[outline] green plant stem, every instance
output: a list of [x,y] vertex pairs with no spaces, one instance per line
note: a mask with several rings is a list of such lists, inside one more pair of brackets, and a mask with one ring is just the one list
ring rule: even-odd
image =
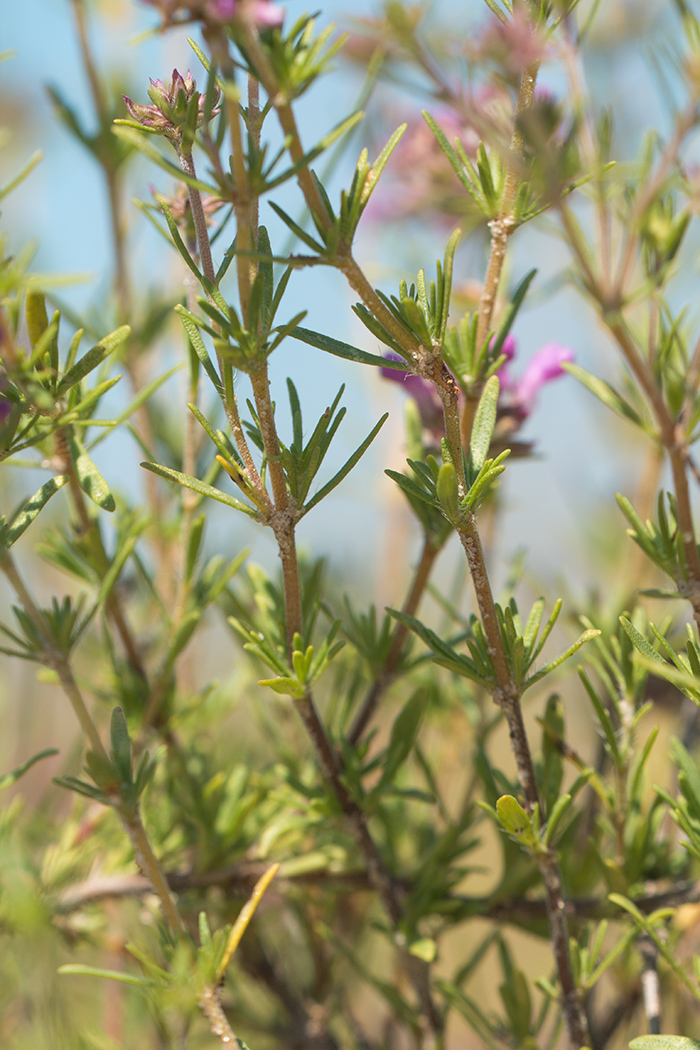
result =
[[[252,60],[258,79],[263,86],[275,110],[283,132],[289,143],[288,149],[293,162],[298,164],[302,161],[304,154],[292,106],[277,82],[274,71],[261,44],[257,28],[254,24],[247,22],[244,27],[246,47]],[[308,165],[304,165],[297,173],[297,180],[310,211],[324,229],[330,229],[331,222],[319,193],[313,180]]]
[[677,116],[673,134],[663,151],[653,174],[639,191],[624,226],[624,238],[621,252],[617,278],[614,286],[613,297],[619,303],[623,302],[626,287],[630,277],[637,249],[639,234],[639,223],[647,209],[654,200],[668,175],[672,165],[677,159],[680,148],[688,134],[697,125],[697,100],[693,97],[686,109]]
[[236,220],[236,267],[240,305],[244,324],[247,319],[252,279],[258,264],[249,255],[254,249],[252,216],[257,210],[257,198],[252,194],[246,164],[246,151],[243,138],[241,109],[235,77],[235,67],[230,54],[227,37],[221,32],[212,32],[208,35],[214,59],[226,81],[224,99],[232,150],[233,175],[235,184],[234,209]]
[[[117,167],[114,154],[109,150],[101,150],[94,155],[102,170],[107,191],[114,257],[114,285],[120,322],[125,323],[133,321],[134,312],[129,269],[121,179],[121,167]],[[90,47],[85,16],[85,0],[71,0],[73,8],[79,47],[98,122],[103,134],[108,134],[112,114],[107,95]],[[124,364],[132,390],[136,395],[144,385],[144,351],[133,336],[129,339],[124,359]],[[152,540],[159,562],[159,579],[167,590],[174,578],[170,549],[159,529],[152,531]],[[147,471],[144,481],[147,499],[154,521],[160,521],[164,513],[164,504],[156,477]],[[136,416],[145,447],[153,449],[155,435],[148,404],[143,402],[138,408]]]
[[[257,469],[242,426],[235,393],[231,392],[231,396],[224,396],[224,408],[231,431],[245,468],[246,478],[255,489],[264,505],[271,510],[270,501]],[[213,264],[208,228],[200,194],[196,188],[188,186],[188,191],[197,241],[197,246],[203,273],[212,283],[216,285],[216,275]],[[192,155],[184,156],[179,154],[183,171],[195,177],[196,172]],[[217,353],[219,372],[223,383],[225,372],[227,367],[220,354]],[[238,256],[237,264],[243,262],[247,269],[247,263]],[[235,126],[238,126],[236,115]]]
[[[541,812],[538,789],[531,752],[523,719],[519,692],[512,678],[498,622],[488,574],[475,518],[469,513],[458,530],[466,554],[497,683],[493,698],[504,714],[508,725],[510,740],[527,809],[532,813],[536,808]],[[587,1023],[574,978],[569,949],[569,933],[558,862],[555,851],[537,851],[536,857],[544,887],[551,942],[561,989],[561,1000],[572,1050],[577,1050],[588,1043]]]
[[[589,292],[601,311],[603,321],[615,339],[625,361],[651,406],[659,431],[659,439],[669,458],[677,507],[678,523],[683,543],[688,579],[676,581],[679,589],[691,604],[695,621],[700,629],[700,556],[698,552],[691,505],[687,472],[688,448],[686,433],[682,422],[676,422],[668,409],[661,389],[657,383],[650,364],[639,349],[621,313],[615,306],[590,264],[576,224],[567,205],[561,202],[560,213],[569,244],[582,271]],[[613,292],[616,301],[619,293]]]
[[[282,563],[287,649],[290,660],[295,633],[302,633],[302,596],[295,542],[296,508],[288,492],[281,462],[280,447],[271,403],[267,362],[250,374],[274,500],[274,510],[269,521],[275,534]],[[346,787],[341,762],[323,726],[311,693],[307,691],[303,698],[294,702],[312,745],[323,777],[338,801],[346,823],[364,859],[370,881],[377,892],[394,928],[398,927],[402,917],[402,909],[395,887],[368,828],[366,817]],[[439,1040],[443,1024],[431,996],[428,966],[398,944],[405,969],[408,973],[419,1003],[426,1033],[430,1032],[429,1041]]]
[[273,413],[267,364],[265,360],[250,376],[263,442],[274,502],[274,507],[269,520],[277,541],[282,565],[285,600],[285,618],[288,659],[291,659],[294,635],[302,633],[302,598],[295,539],[295,529],[297,517],[295,502],[289,494],[281,461],[281,450]]
[[118,807],[123,826],[134,848],[136,862],[149,881],[159,899],[166,919],[173,932],[181,934],[186,933],[183,921],[175,902],[160,864],[153,850],[148,836],[138,812],[126,814],[121,807]]
[[[383,695],[393,680],[410,629],[405,624],[397,622],[394,627],[391,644],[383,665],[368,692],[348,736],[348,741],[356,747],[372,719]],[[408,615],[415,615],[441,546],[436,545],[432,536],[426,532],[420,558],[414,574],[410,589],[401,610]]]
[[[367,279],[348,248],[341,247],[334,262],[361,300],[399,344],[411,355],[418,355],[423,349],[420,344],[396,319],[381,300]],[[249,25],[246,30],[246,42],[260,80],[274,107],[283,131],[289,142],[289,152],[293,162],[298,163],[304,158],[304,151],[293,110],[280,88],[262,47],[256,28]],[[325,231],[329,230],[332,224],[307,165],[297,172],[297,180],[307,206]],[[417,358],[415,362],[418,367],[421,363]]]
[[[248,130],[254,149],[259,150],[261,141],[262,121],[259,102],[260,87],[258,79],[249,73],[248,78]],[[251,199],[250,220],[253,245],[257,243],[259,220],[259,197],[254,194]],[[251,260],[251,264],[257,266],[257,260]]]
[[[55,433],[55,445],[60,473],[68,475],[71,497],[79,522],[79,532],[90,548],[93,560],[93,566],[102,579],[109,567],[109,559],[105,548],[97,521],[90,516],[83,491],[80,486],[74,465],[69,452],[66,436],[62,429]],[[105,606],[119,634],[132,670],[146,682],[146,671],[138,647],[122,607],[118,594],[113,590],[106,599]]]
[[94,751],[102,757],[107,758],[105,750],[94,722],[88,711],[65,654],[55,648],[54,641],[43,615],[23,581],[9,551],[0,551],[0,567],[6,576],[27,616],[31,619],[44,645],[42,656],[43,662],[49,667],[56,671],[62,686],[72,706],[80,724]]
[[[482,347],[492,326],[493,313],[509,239],[518,225],[514,210],[519,186],[523,146],[523,137],[520,128],[520,117],[532,104],[539,65],[535,63],[524,69],[521,78],[502,196],[498,216],[490,222],[491,240],[489,259],[480,297],[476,338],[477,353]],[[479,385],[465,401],[462,411],[461,426],[462,444],[466,449],[469,445],[474,418],[483,387]]]
[[[187,557],[195,511],[198,505],[197,495],[189,489],[182,489],[182,512],[180,534],[179,574],[174,619],[181,623],[190,589],[190,584],[187,578]],[[184,474],[195,476],[198,441],[195,415],[188,410],[185,417],[183,444],[182,469]],[[198,406],[199,384],[198,368],[192,367],[193,350],[189,348],[190,363],[189,374],[189,386],[187,394],[187,403]],[[188,269],[185,276],[187,308],[193,313],[196,307],[195,298],[195,277]],[[196,243],[188,243],[188,249],[192,255],[196,249]]]

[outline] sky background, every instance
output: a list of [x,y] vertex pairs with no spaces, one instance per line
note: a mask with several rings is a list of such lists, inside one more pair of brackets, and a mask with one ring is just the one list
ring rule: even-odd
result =
[[[2,155],[0,177],[3,183],[39,145],[45,158],[20,189],[4,202],[2,225],[14,250],[33,237],[37,245],[34,268],[42,273],[86,276],[56,292],[77,311],[100,304],[110,283],[111,245],[103,185],[96,164],[54,119],[44,86],[54,84],[90,125],[91,109],[68,0],[0,0],[0,49],[15,52],[0,68],[0,122],[10,126],[12,138]],[[617,422],[569,377],[546,388],[522,436],[536,441],[537,458],[512,464],[505,474],[499,538],[501,580],[515,551],[525,546],[532,575],[578,589],[595,539],[610,529],[622,532],[625,525],[614,504],[615,490],[634,496],[642,460],[630,429]],[[363,462],[337,492],[303,522],[300,543],[318,554],[330,554],[353,588],[368,589],[381,602],[398,602],[393,567],[412,555],[419,538],[394,485],[381,473],[385,467],[403,468],[403,393],[373,371],[344,363],[290,340],[272,357],[271,372],[281,420],[286,418],[284,379],[290,374],[300,390],[308,432],[343,382],[348,411],[323,479],[339,466],[387,409],[391,418]],[[650,62],[652,46],[662,46],[672,4],[609,1],[603,8],[587,59],[587,77],[598,106],[611,105],[615,113],[618,157],[632,158],[648,126],[669,127],[668,111]],[[544,226],[530,225],[514,237],[509,266],[513,285],[534,265],[539,271],[530,300],[518,318],[516,375],[539,346],[552,341],[571,346],[580,365],[613,379],[618,374],[614,355],[586,305],[570,288],[546,295],[567,267],[566,251]],[[126,0],[100,3],[91,31],[100,65],[127,83],[134,101],[145,101],[148,77],[168,79],[173,67],[201,72],[182,32],[141,37],[157,21],[148,6]],[[361,226],[357,254],[373,283],[394,292],[401,276],[411,280],[421,265],[431,274],[450,229],[422,230],[410,223]],[[338,274],[316,269],[295,274],[285,316],[306,307],[305,325],[377,352],[380,348],[350,312],[353,299]],[[305,144],[311,144],[351,110],[362,83],[357,71],[338,61],[335,75],[302,99],[300,121]],[[131,249],[140,290],[183,279],[180,262],[134,207],[130,210]],[[387,112],[414,122],[425,100],[394,89],[380,89],[332,184],[332,199],[351,176],[352,164],[367,138],[374,142]],[[125,434],[103,442],[97,462],[112,486],[123,491],[141,483],[134,442]],[[451,34],[465,34],[488,14],[482,0],[441,0],[430,6],[434,26],[449,25]],[[218,515],[208,542],[253,546],[254,557],[270,566],[275,562],[271,540],[239,521],[232,540],[230,519]],[[140,158],[131,171],[130,194],[149,200],[151,182],[164,194],[174,191],[168,176]],[[457,280],[481,275],[484,263],[483,242],[468,240],[457,255]],[[690,294],[697,279],[697,238],[692,232],[684,251],[686,280],[680,282],[679,295]],[[325,3],[318,22],[349,23],[347,2]],[[539,82],[558,94],[564,89],[555,69],[544,69]],[[294,187],[273,195],[294,214],[298,209]],[[352,17],[378,12],[376,2],[353,2]],[[33,476],[13,484],[13,497],[37,487]],[[265,203],[260,216],[274,235],[280,228]],[[180,398],[185,376],[171,379],[167,396]],[[290,19],[306,10],[298,0],[285,5]],[[111,402],[118,409],[127,394],[124,381]],[[181,351],[175,335],[171,352]]]

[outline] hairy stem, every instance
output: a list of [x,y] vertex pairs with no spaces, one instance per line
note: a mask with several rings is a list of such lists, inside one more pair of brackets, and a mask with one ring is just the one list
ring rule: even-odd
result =
[[[212,284],[216,284],[216,274],[213,263],[206,219],[200,193],[197,188],[187,183],[187,190],[196,237],[198,253],[203,274]],[[194,178],[196,174],[192,153],[183,153],[178,149],[178,158],[182,169],[185,174]]]
[[[294,634],[302,631],[302,594],[295,543],[296,507],[288,492],[280,455],[280,448],[271,401],[266,363],[250,375],[274,499],[274,508],[270,522],[276,537],[282,562],[285,605],[285,621],[288,659],[291,655]],[[398,927],[402,917],[402,910],[396,888],[368,828],[366,816],[345,785],[341,761],[328,736],[318,713],[311,692],[307,691],[303,698],[295,701],[295,707],[304,725],[314,750],[322,775],[337,799],[348,827],[364,859],[370,881],[377,892],[394,927]],[[442,1022],[431,996],[428,966],[399,945],[404,966],[409,975],[419,1003],[426,1032],[436,1036],[442,1029]]]
[[[466,554],[497,683],[493,699],[503,711],[508,725],[511,744],[527,809],[531,812],[540,807],[539,795],[531,752],[523,719],[519,692],[512,678],[498,622],[486,565],[475,519],[470,514],[458,532]],[[570,958],[568,925],[557,857],[554,852],[547,850],[536,854],[545,890],[546,908],[550,929],[550,935],[561,991],[561,1000],[572,1050],[577,1050],[588,1042],[586,1019],[577,989]]]
[[220,1041],[223,1046],[239,1047],[240,1045],[230,1025],[221,1005],[221,993],[219,988],[208,986],[201,995],[198,1001],[200,1008],[208,1021],[212,1032]]
[[[525,68],[522,74],[516,107],[515,120],[511,140],[502,196],[498,216],[490,222],[491,240],[489,257],[479,303],[476,342],[477,352],[481,349],[491,328],[494,308],[499,286],[509,238],[517,227],[517,221],[514,210],[520,181],[520,170],[523,147],[523,139],[519,123],[521,116],[532,104],[539,65],[536,63]],[[461,440],[464,447],[468,448],[476,409],[481,395],[481,389],[477,388],[465,399],[461,420]]]

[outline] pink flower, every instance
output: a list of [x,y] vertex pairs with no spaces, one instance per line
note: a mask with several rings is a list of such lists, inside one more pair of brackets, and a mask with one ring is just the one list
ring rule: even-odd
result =
[[[511,363],[516,355],[517,347],[515,337],[509,334],[505,339],[501,351],[508,358],[498,371],[501,388],[497,412],[497,419],[492,444],[493,449],[511,447],[514,455],[526,455],[531,449],[532,443],[515,441],[514,438],[534,409],[537,395],[541,387],[565,374],[563,364],[574,360],[574,353],[571,349],[555,343],[547,344],[534,354],[519,379],[512,379],[509,373]],[[403,388],[416,402],[422,423],[428,436],[434,440],[445,436],[441,401],[434,387],[423,379],[411,373],[384,367],[380,372],[384,378],[401,383]],[[395,355],[389,353],[388,358],[392,360],[401,360]]]
[[142,0],[160,11],[166,24],[172,23],[177,15],[181,16],[180,20],[200,20],[207,24],[214,25],[229,24],[238,21],[248,21],[263,29],[282,26],[284,18],[284,9],[268,0]]
[[495,17],[488,22],[479,36],[468,44],[468,56],[478,62],[491,61],[501,69],[509,78],[518,78],[525,68],[540,62],[548,56],[550,50],[543,35],[531,22],[526,11],[518,6],[506,23]]
[[[422,117],[415,116],[397,147],[390,164],[372,197],[366,213],[376,221],[385,221],[412,215],[436,214],[447,217],[451,223],[456,215],[471,225],[482,220],[482,214],[461,187],[450,164],[431,129]],[[480,139],[496,143],[507,151],[513,120],[513,104],[507,90],[491,87],[480,87],[475,93],[456,99],[453,107],[440,109],[432,114],[450,142],[460,141],[467,155],[475,161]]]
[[556,343],[546,345],[536,352],[527,365],[520,379],[513,384],[505,386],[509,393],[512,406],[518,408],[523,414],[523,418],[527,417],[533,410],[538,392],[543,385],[565,374],[563,363],[574,361],[575,355],[571,349]]

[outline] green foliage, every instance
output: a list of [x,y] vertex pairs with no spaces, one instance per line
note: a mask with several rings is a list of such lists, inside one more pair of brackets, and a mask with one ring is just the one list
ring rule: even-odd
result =
[[[682,38],[668,98],[686,97],[667,142],[649,134],[636,165],[619,165],[611,109],[594,119],[582,80],[597,3],[486,0],[494,20],[468,43],[469,79],[454,64],[461,41],[441,38],[424,10],[390,0],[379,16],[358,21],[349,52],[367,67],[360,101],[328,131],[303,142],[297,100],[311,106],[343,42],[306,15],[280,28],[263,1],[222,20],[204,3],[187,7],[204,43],[189,42],[206,72],[206,88],[167,99],[154,79],[148,92],[164,123],[120,119],[116,90],[92,55],[84,5],[73,4],[94,114],[49,89],[57,117],[98,166],[112,211],[115,279],[78,318],[32,270],[34,250],[0,242],[0,457],[25,473],[3,480],[0,569],[11,594],[0,653],[26,662],[3,679],[8,754],[0,815],[0,1034],[19,1046],[238,1046],[364,1050],[476,1040],[492,1050],[613,1049],[649,1024],[636,1004],[656,958],[664,1010],[679,1028],[700,999],[700,962],[682,903],[694,905],[700,860],[700,780],[693,706],[700,704],[700,549],[695,539],[692,447],[700,432],[696,319],[670,286],[693,246],[695,198],[686,140],[698,123],[700,32],[687,4],[677,3]],[[501,370],[537,270],[511,281],[510,236],[547,210],[571,252],[570,277],[619,349],[624,369],[612,382],[569,362],[565,370],[668,460],[668,493],[617,499],[645,568],[625,566],[622,529],[608,529],[611,555],[596,595],[575,575],[547,620],[532,564],[504,573],[498,542],[505,457],[528,455],[535,441],[534,394]],[[406,413],[407,472],[385,471],[403,492],[423,543],[417,560],[396,511],[367,527],[352,565],[297,555],[305,543],[339,545],[345,533],[333,516],[319,519],[326,538],[306,531],[305,515],[343,484],[386,423],[386,412],[325,476],[345,413],[340,392],[305,422],[300,405],[314,390],[315,369],[286,381],[290,423],[276,407],[279,354],[290,337],[344,362],[412,374]],[[375,288],[353,253],[357,230],[381,178],[413,224],[422,206],[491,239],[474,295],[468,281],[483,246],[451,233],[433,279],[400,280],[397,295]],[[147,260],[154,285],[143,284],[119,202],[136,154],[178,186],[178,195],[138,205],[162,235],[188,282]],[[367,346],[301,327],[306,314],[294,300],[293,271],[325,265],[349,281]],[[378,153],[353,145],[356,128],[382,77],[421,93],[446,119],[424,116],[433,137],[417,161],[408,125],[368,136]],[[57,724],[40,706],[66,701],[83,736],[61,750],[13,738],[15,721],[41,734]],[[536,66],[562,59],[570,82],[561,102],[535,90]],[[301,253],[273,245],[259,203],[279,188],[281,203],[269,202]],[[261,526],[281,562],[280,574],[244,562]],[[641,1036],[630,1050],[700,1050],[690,1036]],[[691,623],[679,612],[655,626],[646,602],[661,597],[689,603]],[[73,992],[69,975],[118,982],[121,994]],[[381,614],[363,592],[368,574],[398,607]],[[94,450],[117,431],[124,439],[99,466]],[[0,190],[2,199],[33,171],[35,155]],[[56,789],[39,784],[46,757],[57,761]],[[181,165],[151,140],[151,131],[168,137]],[[333,178],[333,166],[352,148],[347,176]],[[179,368],[185,394],[160,387]],[[165,23],[182,21],[177,5],[159,5]],[[575,677],[565,663],[579,649],[584,663]],[[324,174],[311,167],[335,143]],[[132,471],[132,437],[146,472]],[[21,671],[36,663],[37,687]],[[49,476],[26,485],[29,468]],[[544,658],[549,637],[561,655]]]
[[[448,241],[442,265],[438,259],[436,279],[427,286],[424,271],[419,271],[416,282],[409,287],[405,281],[400,282],[399,295],[388,297],[378,291],[381,300],[403,330],[425,348],[436,353],[441,353],[446,334],[451,292],[454,255],[462,230],[455,230]],[[409,359],[405,348],[363,304],[354,306],[354,311],[369,331],[395,352],[405,359]]]

